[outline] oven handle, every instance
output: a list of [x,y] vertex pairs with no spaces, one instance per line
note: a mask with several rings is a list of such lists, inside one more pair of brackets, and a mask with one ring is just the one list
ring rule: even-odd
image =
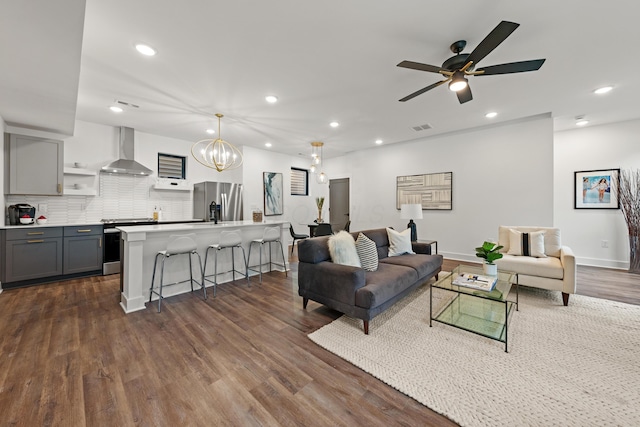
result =
[[119,232],[121,231],[116,228],[111,228],[109,229],[104,229],[104,234],[121,233]]

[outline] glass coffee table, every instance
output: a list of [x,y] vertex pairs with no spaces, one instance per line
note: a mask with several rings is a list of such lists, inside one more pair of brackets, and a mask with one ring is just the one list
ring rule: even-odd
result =
[[[498,280],[493,290],[488,292],[451,283],[461,273],[467,273],[477,275],[485,275],[481,266],[459,265],[451,273],[430,285],[430,328],[433,321],[442,323],[505,343],[505,352],[508,352],[508,326],[510,314],[514,306],[518,309],[518,273],[498,270]],[[434,289],[446,290],[455,294],[451,300],[437,313],[433,313],[433,295]],[[515,289],[515,301],[507,299],[513,286]]]

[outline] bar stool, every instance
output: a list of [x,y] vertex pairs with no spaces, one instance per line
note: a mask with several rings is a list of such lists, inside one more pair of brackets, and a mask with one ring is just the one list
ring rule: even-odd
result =
[[[152,296],[154,293],[159,296],[158,303],[158,312],[161,312],[161,303],[163,298],[162,293],[163,286],[169,286],[187,282],[190,282],[192,293],[194,289],[193,284],[194,282],[202,288],[205,301],[206,299],[206,289],[204,285],[202,265],[201,258],[197,251],[197,245],[195,240],[196,234],[190,234],[186,235],[171,235],[167,244],[167,248],[158,252],[155,258],[152,277],[152,281],[150,289],[149,303],[151,303]],[[176,255],[187,255],[189,259],[190,278],[185,280],[180,281],[164,285],[164,270],[165,260]],[[192,255],[198,255],[199,267],[199,272],[201,277],[201,281],[194,280],[193,275]],[[161,265],[159,291],[154,290],[156,270],[159,257],[161,260]]]
[[[235,274],[236,272],[244,276],[247,280],[249,287],[250,283],[248,273],[246,254],[244,249],[241,244],[242,242],[242,238],[239,231],[223,231],[221,234],[219,243],[210,245],[207,249],[204,262],[203,279],[213,284],[214,288],[214,298],[215,296],[218,283],[217,280],[217,275],[232,272],[233,281],[235,281]],[[232,270],[218,273],[217,268],[218,252],[225,249],[231,249]],[[242,259],[244,263],[244,273],[235,269],[235,251],[236,247],[242,250]],[[211,275],[206,275],[207,262],[208,262],[210,250],[213,250],[214,258],[214,273]],[[207,277],[213,277],[213,280],[208,279]]]
[[[262,250],[264,245],[268,243],[269,253],[269,272],[272,272],[272,265],[283,267],[283,268],[287,277],[286,261],[282,244],[280,237],[281,237],[280,227],[266,227],[262,238],[252,240],[250,244],[248,261],[250,265],[251,253],[254,244],[259,244],[259,269],[249,268],[247,269],[254,271],[259,272],[260,276],[260,283],[262,283]],[[283,263],[279,264],[272,261],[271,244],[277,242],[280,246]]]

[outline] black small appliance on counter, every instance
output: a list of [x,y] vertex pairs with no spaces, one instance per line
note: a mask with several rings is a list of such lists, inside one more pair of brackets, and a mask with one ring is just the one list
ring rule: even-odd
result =
[[9,221],[9,225],[21,225],[20,218],[27,214],[32,220],[31,223],[35,221],[36,208],[28,204],[16,204],[8,207]]

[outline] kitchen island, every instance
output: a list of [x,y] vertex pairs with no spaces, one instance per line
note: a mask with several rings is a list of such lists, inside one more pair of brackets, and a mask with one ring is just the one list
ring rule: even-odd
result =
[[[283,246],[287,243],[288,230],[286,221],[269,221],[263,222],[241,221],[229,221],[216,224],[211,222],[188,224],[165,224],[119,227],[123,244],[121,281],[122,285],[120,306],[127,313],[145,309],[145,304],[149,299],[149,291],[153,270],[154,260],[158,251],[166,249],[169,238],[173,235],[195,234],[199,253],[203,263],[208,246],[218,242],[222,231],[239,231],[242,235],[242,244],[248,257],[250,242],[254,239],[263,237],[264,228],[278,226],[281,231],[281,239],[286,257],[287,249]],[[164,278],[165,283],[173,283],[189,277],[189,264],[187,256],[172,258],[166,262]],[[167,297],[192,291],[189,282],[164,288],[162,296]],[[230,251],[224,251],[218,261],[218,271],[230,270],[231,262]],[[258,245],[254,245],[250,267],[258,264]],[[273,245],[273,260],[279,263],[282,256],[277,245]],[[230,273],[218,277],[218,283],[232,280]],[[199,267],[194,256],[194,271]],[[211,274],[212,268],[207,267],[207,274]],[[288,259],[285,259],[285,264],[288,270]],[[263,255],[263,261],[269,257]],[[213,286],[208,281],[206,286]]]

